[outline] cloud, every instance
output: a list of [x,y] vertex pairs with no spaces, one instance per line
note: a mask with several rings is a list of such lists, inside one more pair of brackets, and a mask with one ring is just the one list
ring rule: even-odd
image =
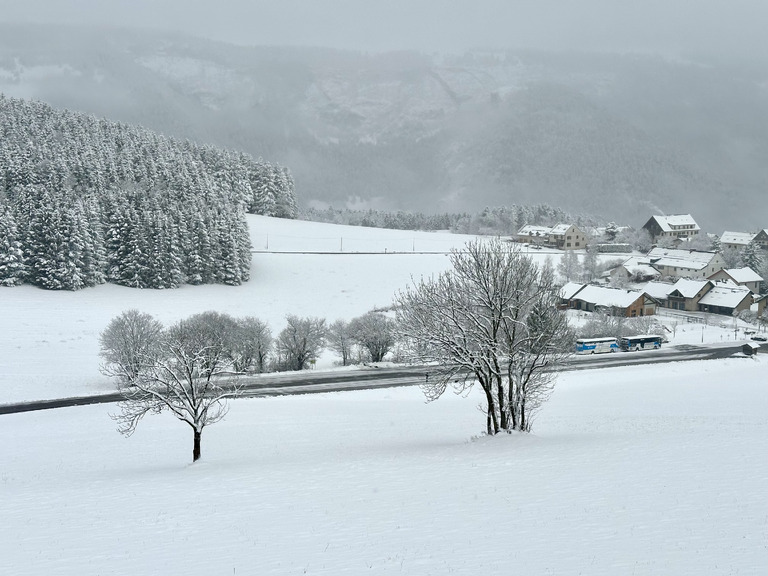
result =
[[762,0],[643,0],[443,0],[279,0],[127,0],[1,0],[0,16],[5,22],[28,21],[55,23],[103,24],[176,30],[237,44],[325,46],[369,50],[416,49],[426,51],[462,51],[472,47],[577,50],[673,52],[697,52],[741,55],[764,52],[767,44],[762,27],[768,19],[768,4]]

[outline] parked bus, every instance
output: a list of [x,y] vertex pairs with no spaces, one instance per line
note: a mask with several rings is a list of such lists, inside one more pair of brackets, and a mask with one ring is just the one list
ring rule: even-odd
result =
[[581,354],[589,354],[614,352],[620,348],[616,338],[610,337],[601,337],[599,338],[582,338],[576,340],[576,353]]
[[662,337],[657,335],[639,335],[620,338],[619,345],[622,351],[635,351],[647,349],[657,349],[661,347],[662,341]]

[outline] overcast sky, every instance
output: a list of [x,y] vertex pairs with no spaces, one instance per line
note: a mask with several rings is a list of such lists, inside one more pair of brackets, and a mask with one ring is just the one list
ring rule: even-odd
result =
[[0,0],[0,22],[31,21],[54,23],[92,23],[180,30],[209,38],[241,44],[266,45],[306,45],[371,50],[414,49],[426,51],[458,51],[478,47],[498,47],[582,50],[645,51],[679,54],[695,52],[748,54],[767,51],[766,28],[768,21],[768,0],[227,0]]

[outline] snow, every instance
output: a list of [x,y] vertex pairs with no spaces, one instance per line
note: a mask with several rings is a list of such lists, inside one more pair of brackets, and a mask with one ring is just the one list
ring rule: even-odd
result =
[[703,306],[715,306],[731,308],[735,308],[741,304],[746,298],[751,298],[752,293],[748,288],[734,285],[726,286],[718,284],[703,296],[698,303]]
[[735,245],[743,247],[747,246],[754,239],[756,235],[755,233],[740,232],[724,231],[720,238],[721,244],[726,246]]
[[700,270],[706,267],[711,262],[716,253],[711,252],[663,248],[656,248],[651,249],[647,256],[652,263],[656,266],[676,267],[681,269]]
[[[147,417],[130,439],[120,436],[109,416],[115,405],[97,405],[0,416],[0,574],[78,576],[121,574],[252,575],[427,574],[760,575],[768,564],[768,498],[768,390],[764,355],[753,357],[577,371],[561,374],[554,394],[536,419],[533,434],[486,438],[479,391],[426,403],[418,387],[235,400],[225,420],[203,431],[201,461],[191,465],[192,431],[168,414]],[[134,306],[168,322],[207,309],[262,317],[278,332],[286,312],[348,318],[384,304],[415,275],[440,273],[449,264],[443,251],[468,239],[451,235],[363,229],[253,218],[254,247],[269,234],[269,249],[294,253],[254,253],[254,278],[243,287],[207,286],[168,291],[139,291],[109,285],[78,292],[48,292],[28,287],[0,289],[0,402],[66,396],[112,389],[98,373],[98,334],[113,315]],[[739,326],[733,318],[688,314],[661,316],[672,345],[737,340]],[[330,250],[343,242],[344,254],[316,255],[301,252]],[[365,256],[353,250],[382,253]]]
[[642,297],[643,293],[638,291],[627,290],[593,285],[585,285],[582,290],[578,291],[573,298],[598,306],[613,306],[625,308],[628,307]]
[[[212,309],[237,316],[253,315],[269,323],[274,336],[284,327],[286,314],[324,317],[328,321],[354,318],[372,309],[391,305],[393,295],[415,279],[440,273],[449,267],[447,252],[477,237],[444,233],[376,229],[250,216],[249,221],[254,251],[251,280],[241,286],[188,286],[175,290],[139,290],[108,284],[75,292],[46,291],[29,286],[0,289],[0,387],[0,403],[84,395],[114,391],[113,383],[99,373],[99,335],[113,317],[132,307],[151,314],[167,325],[196,313]],[[728,324],[721,330],[715,326],[707,327],[705,342],[720,342],[734,337],[729,317],[715,317],[718,324]],[[534,260],[558,259],[563,251],[523,248]],[[318,360],[317,369],[331,368],[338,359],[328,351]],[[687,320],[675,319],[675,333],[684,334]],[[699,326],[694,323],[692,330],[701,338]],[[706,321],[689,315],[688,320]]]
[[768,390],[765,385],[765,361],[760,357],[566,373],[537,419],[533,434],[492,438],[477,436],[484,424],[477,395],[445,397],[427,405],[417,388],[394,389],[235,401],[227,418],[203,433],[203,460],[191,466],[191,433],[168,415],[147,418],[129,440],[116,434],[106,406],[92,406],[0,417],[0,436],[15,439],[0,446],[2,497],[0,501],[0,555],[5,574],[24,575],[197,574],[377,574],[591,574],[759,575],[768,563],[768,505],[764,491],[768,468]]
[[750,268],[746,267],[741,268],[729,269],[724,269],[723,272],[729,276],[732,280],[738,284],[744,284],[752,282],[760,282],[764,279]]
[[680,215],[658,216],[653,217],[659,225],[663,231],[668,232],[684,227],[690,228],[694,230],[699,230],[699,227],[693,218],[690,214],[678,214]]

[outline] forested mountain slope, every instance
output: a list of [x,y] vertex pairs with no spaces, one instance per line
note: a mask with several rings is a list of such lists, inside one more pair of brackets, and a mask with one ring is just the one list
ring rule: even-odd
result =
[[250,242],[244,212],[291,218],[297,214],[292,178],[286,169],[253,159],[248,155],[164,137],[148,130],[55,108],[43,103],[0,96],[0,284],[11,285],[27,282],[49,289],[78,289],[107,281],[139,288],[168,288],[186,284],[214,283],[239,284],[250,277]]
[[573,212],[599,208],[605,217],[640,226],[650,213],[692,212],[707,230],[764,228],[768,215],[763,198],[768,182],[768,66],[706,60],[674,60],[654,56],[504,52],[476,52],[453,56],[410,53],[368,54],[321,49],[239,47],[187,37],[128,31],[0,26],[0,91],[144,125],[165,133],[243,150],[290,166],[303,205],[402,210],[476,212],[486,205],[546,203]]

